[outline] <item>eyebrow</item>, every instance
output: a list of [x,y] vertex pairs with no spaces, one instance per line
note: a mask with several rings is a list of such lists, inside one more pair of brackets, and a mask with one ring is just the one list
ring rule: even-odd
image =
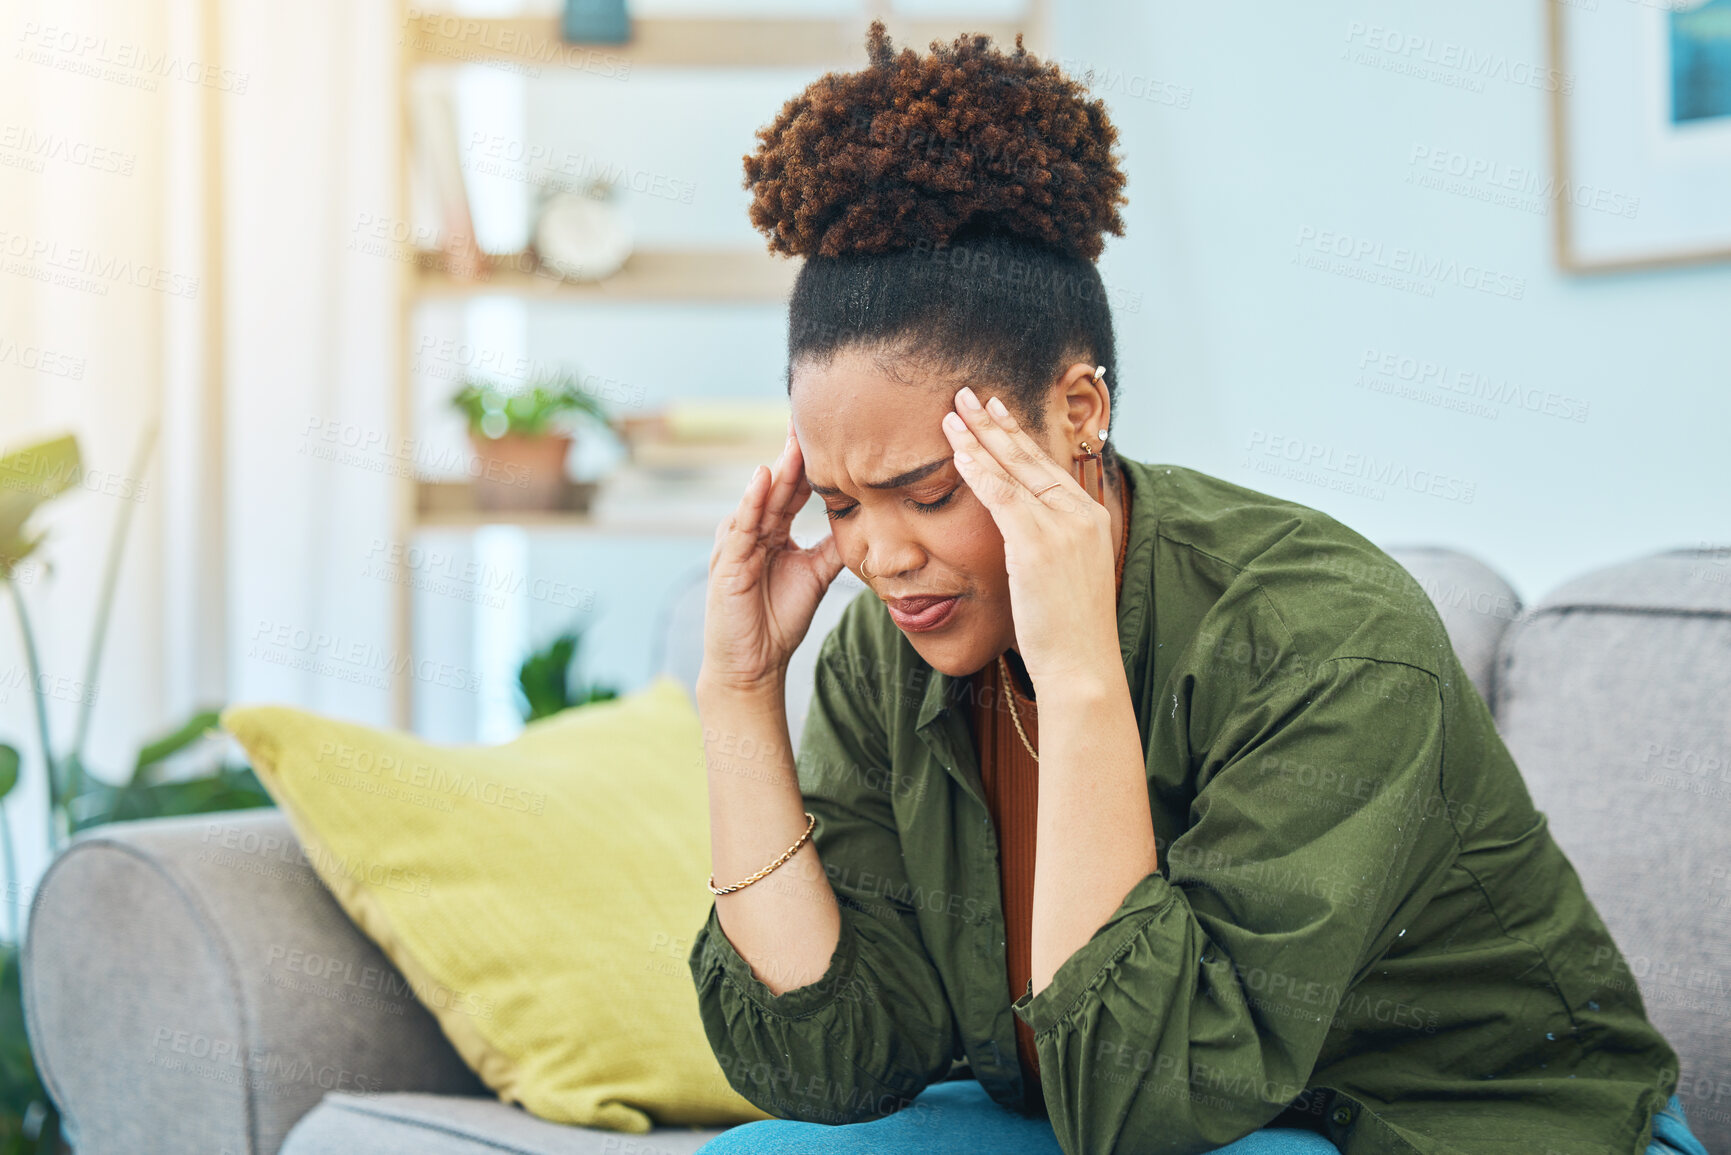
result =
[[[927,477],[953,460],[952,456],[948,455],[902,473],[883,481],[865,483],[867,489],[896,489],[915,483]],[[821,495],[832,496],[841,494],[841,489],[818,484],[808,478],[808,483],[813,491]]]

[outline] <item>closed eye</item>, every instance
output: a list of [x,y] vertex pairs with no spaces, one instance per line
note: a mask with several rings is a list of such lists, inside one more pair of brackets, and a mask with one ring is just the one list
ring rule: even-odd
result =
[[950,490],[950,492],[934,502],[917,502],[913,500],[906,502],[920,513],[930,513],[935,509],[942,509],[950,504],[950,499],[956,496],[956,491],[960,488],[958,484],[955,490]]
[[[940,499],[931,503],[923,503],[911,500],[907,503],[918,511],[927,513],[934,512],[946,505],[953,499],[961,487],[958,487]],[[856,506],[850,506],[840,511],[825,508],[826,515],[831,522],[840,520],[850,514]]]

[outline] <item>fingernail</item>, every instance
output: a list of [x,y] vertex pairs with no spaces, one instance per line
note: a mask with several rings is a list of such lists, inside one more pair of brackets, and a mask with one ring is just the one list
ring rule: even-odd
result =
[[987,408],[994,414],[999,417],[1008,417],[1006,408],[998,397],[995,396],[987,402]]
[[960,433],[966,431],[966,425],[957,414],[952,411],[945,415],[943,420],[945,425],[954,432]]
[[981,405],[971,387],[965,386],[959,391],[959,398],[962,404],[971,409],[980,409]]

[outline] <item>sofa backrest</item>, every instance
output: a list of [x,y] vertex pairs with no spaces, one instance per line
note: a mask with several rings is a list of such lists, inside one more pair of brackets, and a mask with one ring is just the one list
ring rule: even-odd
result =
[[1414,576],[1436,607],[1456,653],[1468,677],[1488,703],[1491,696],[1497,650],[1505,631],[1521,610],[1521,602],[1508,582],[1489,566],[1462,551],[1432,546],[1387,546],[1383,549]]
[[1712,1151],[1731,1151],[1731,548],[1662,553],[1587,574],[1559,588],[1520,617],[1503,639],[1491,703],[1501,732],[1538,804],[1626,958],[1626,970],[1597,959],[1574,960],[1583,967],[1602,970],[1605,983],[1636,983],[1651,1018],[1683,1059],[1679,1093],[1694,1131]]
[[[1489,698],[1497,643],[1521,606],[1509,584],[1487,565],[1460,551],[1430,546],[1389,547],[1386,552],[1416,577],[1437,607],[1462,665],[1482,694]],[[707,574],[704,570],[695,572],[670,599],[661,625],[659,671],[674,676],[693,692],[703,656],[703,627]],[[822,599],[809,630],[790,661],[787,691],[790,736],[797,750],[811,694],[817,652],[849,601],[867,590],[852,572],[844,569]]]
[[[661,619],[659,672],[675,677],[693,694],[703,658],[703,628],[707,582],[707,571],[700,571],[673,594]],[[807,633],[790,660],[786,696],[790,734],[793,746],[797,750],[814,683],[816,658],[823,641],[837,623],[847,603],[867,588],[852,572],[844,569],[826,592],[817,609]]]

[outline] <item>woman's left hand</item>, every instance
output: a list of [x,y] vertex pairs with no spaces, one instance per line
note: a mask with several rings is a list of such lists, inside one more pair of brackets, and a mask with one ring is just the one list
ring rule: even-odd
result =
[[1119,667],[1123,662],[1117,632],[1116,561],[1110,514],[1074,477],[1025,431],[995,396],[986,408],[966,386],[957,393],[956,409],[942,421],[962,478],[990,513],[1003,537],[1017,649],[1036,687],[1069,679]]

